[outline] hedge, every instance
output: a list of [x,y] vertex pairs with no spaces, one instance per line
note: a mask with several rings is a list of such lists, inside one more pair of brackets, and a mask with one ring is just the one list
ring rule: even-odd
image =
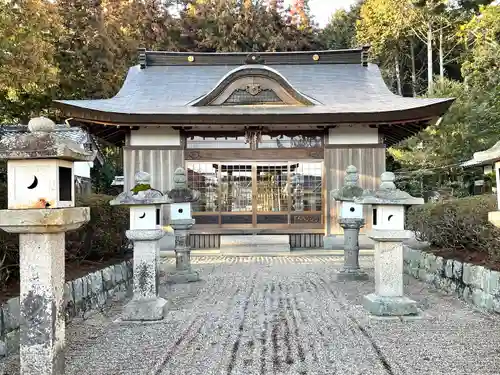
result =
[[462,253],[483,253],[488,260],[496,262],[500,261],[500,229],[488,222],[488,212],[497,210],[497,201],[495,195],[483,195],[463,198],[457,198],[439,202],[427,203],[421,206],[413,206],[408,210],[407,221],[407,228],[414,231],[417,239],[423,241],[428,241],[433,249],[446,250]]
[[[128,245],[125,235],[125,230],[128,229],[129,217],[128,210],[120,207],[110,206],[109,202],[113,197],[105,195],[90,194],[92,195],[77,198],[76,206],[90,206],[91,214],[91,221],[77,230],[66,233],[66,262],[77,262],[88,260],[99,262],[111,259],[124,257]],[[10,234],[0,229],[0,286],[19,278],[19,271],[18,234]],[[0,208],[5,209],[7,205],[7,190],[5,184],[0,184]]]

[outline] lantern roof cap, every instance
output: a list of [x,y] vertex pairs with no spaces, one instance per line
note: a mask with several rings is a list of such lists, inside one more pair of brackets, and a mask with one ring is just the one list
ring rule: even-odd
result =
[[186,203],[193,202],[197,201],[200,197],[200,192],[189,188],[187,182],[186,174],[183,168],[180,167],[175,170],[174,174],[173,181],[174,188],[167,193],[168,197],[171,199],[172,203]]
[[365,191],[363,195],[354,199],[354,203],[377,205],[397,205],[404,206],[419,205],[424,203],[424,199],[411,196],[410,194],[397,188],[394,182],[395,180],[395,175],[391,172],[384,172],[381,176],[381,183],[379,189],[372,191]]
[[348,201],[352,202],[356,197],[361,197],[365,191],[359,186],[359,174],[356,167],[352,165],[349,165],[346,170],[344,180],[344,185],[339,189],[333,190],[330,194],[330,198],[339,201]]
[[119,194],[117,197],[110,201],[110,205],[122,205],[126,206],[139,205],[157,205],[170,203],[170,199],[160,191],[151,187],[151,177],[149,173],[140,171],[135,174],[135,186],[129,191],[125,191]]
[[2,137],[0,140],[0,159],[9,160],[32,159],[59,159],[73,161],[92,161],[96,158],[97,151],[90,152],[85,150],[83,146],[66,137],[62,137],[56,130],[56,125],[51,119],[44,117],[37,117],[31,119],[28,124],[28,132],[21,133],[13,137]]

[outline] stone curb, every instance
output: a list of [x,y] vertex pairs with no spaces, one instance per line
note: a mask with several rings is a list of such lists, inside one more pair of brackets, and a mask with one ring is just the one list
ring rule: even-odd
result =
[[[128,289],[132,279],[133,265],[132,260],[128,260],[116,265],[112,265],[108,267],[71,281],[66,282],[64,288],[64,300],[66,320],[67,323],[76,317],[85,318],[97,310],[105,306],[110,298],[115,296],[119,292],[124,292]],[[19,297],[15,297],[10,299],[0,307],[0,357],[3,356],[17,353],[19,349],[19,331],[20,301]],[[121,294],[125,297],[125,292]]]
[[406,245],[403,247],[404,257],[404,263],[403,268],[405,273],[423,281],[449,295],[455,295],[482,310],[494,313],[500,313],[500,272],[492,270],[481,266],[443,258],[419,249],[415,249]]

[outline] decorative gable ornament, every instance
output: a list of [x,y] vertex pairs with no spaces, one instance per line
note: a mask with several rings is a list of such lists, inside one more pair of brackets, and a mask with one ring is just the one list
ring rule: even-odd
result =
[[[234,69],[225,75],[213,89],[204,96],[193,101],[187,104],[194,106],[209,106],[232,105],[267,105],[272,104],[296,106],[310,106],[318,104],[294,88],[288,80],[276,70],[266,66],[256,66],[246,65]],[[249,55],[253,62],[253,56],[257,59],[256,55]]]
[[260,84],[254,83],[247,84],[246,91],[247,92],[251,95],[254,96],[258,94],[262,91],[261,86]]

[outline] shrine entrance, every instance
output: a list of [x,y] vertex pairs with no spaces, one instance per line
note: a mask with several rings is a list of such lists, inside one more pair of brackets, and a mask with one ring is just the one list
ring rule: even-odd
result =
[[198,227],[204,226],[231,229],[304,229],[323,228],[323,222],[323,161],[294,160],[252,161],[208,161],[200,162],[186,161],[189,186],[201,192],[201,199],[192,209]]

